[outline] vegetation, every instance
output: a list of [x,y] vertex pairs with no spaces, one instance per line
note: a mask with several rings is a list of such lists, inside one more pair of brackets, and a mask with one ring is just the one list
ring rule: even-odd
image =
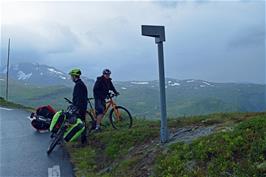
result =
[[[78,147],[79,142],[73,144],[67,145],[71,156],[71,161],[75,164],[76,174],[78,176],[103,176],[104,170],[109,171],[112,169],[119,169],[121,168],[117,168],[118,162],[123,161],[122,165],[125,166],[130,165],[134,159],[126,160],[122,159],[132,150],[136,147],[142,144],[158,137],[159,131],[159,126],[158,122],[153,122],[143,121],[142,123],[139,121],[135,122],[134,127],[130,129],[120,130],[114,130],[111,128],[106,128],[103,132],[95,134],[91,134],[89,138],[90,143],[88,146],[81,148]],[[100,171],[103,170],[103,172]]]
[[[201,88],[188,84],[184,80],[180,86],[171,87],[170,85],[166,90],[167,98],[167,112],[170,117],[182,116],[203,115],[219,112],[258,112],[266,110],[266,99],[265,91],[266,85],[252,84],[217,84],[213,86]],[[151,84],[143,85],[131,84],[131,82],[115,82],[115,86],[119,90],[121,95],[117,99],[118,104],[126,106],[131,111],[134,116],[150,119],[158,118],[160,117],[159,94],[158,82],[154,81],[149,83]],[[46,86],[32,85],[27,83],[23,83],[11,79],[10,82],[9,92],[11,101],[32,107],[50,104],[56,109],[66,108],[67,104],[63,98],[66,97],[71,98],[73,88],[65,86]],[[4,97],[5,83],[0,80],[0,96]],[[88,90],[91,97],[92,95],[92,85],[88,85]]]
[[78,142],[66,145],[70,154],[71,160],[75,167],[74,169],[77,177],[86,176],[86,177],[95,176],[170,176],[198,176],[265,176],[266,168],[266,113],[223,113],[219,114],[213,114],[205,116],[198,116],[169,120],[170,132],[175,132],[177,128],[186,127],[207,127],[214,124],[217,127],[211,135],[196,139],[189,144],[181,143],[170,143],[163,146],[159,143],[159,135],[160,121],[135,120],[133,128],[128,130],[114,130],[110,128],[106,128],[103,132],[90,135],[88,145],[84,147],[80,146]]
[[190,144],[179,143],[172,145],[166,154],[161,154],[157,161],[156,170],[156,176],[175,176],[177,173],[180,176],[234,176],[255,176],[257,177],[266,175],[266,115],[261,116],[257,116],[249,120],[243,122],[238,125],[231,131],[225,132],[221,132],[205,137],[199,139]]
[[0,106],[7,107],[5,108],[10,108],[23,109],[32,111],[33,109],[34,108],[24,106],[20,104],[18,104],[11,102],[7,101],[2,97],[0,97]]
[[[19,83],[18,81],[10,80],[9,91],[9,97],[10,101],[14,102],[31,107],[38,107],[44,105],[51,105],[53,108],[58,109],[66,108],[67,105],[63,98],[66,97],[70,98],[71,96],[72,89],[64,86],[58,86],[40,87],[32,85]],[[1,84],[0,87],[0,97],[5,95],[5,84]]]

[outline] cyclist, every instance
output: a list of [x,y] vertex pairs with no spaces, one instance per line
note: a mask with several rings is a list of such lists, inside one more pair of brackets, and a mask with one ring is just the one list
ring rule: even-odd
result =
[[[86,86],[80,78],[81,73],[80,69],[73,69],[69,72],[69,76],[70,74],[72,80],[75,84],[73,92],[73,97],[72,99],[73,105],[77,107],[78,109],[78,115],[84,123],[85,121],[85,119],[87,107],[87,96],[88,98],[87,88]],[[86,144],[87,142],[85,130],[83,134],[81,136],[81,142],[82,144]]]
[[109,69],[104,69],[102,73],[102,76],[98,77],[94,85],[93,90],[95,101],[95,107],[97,119],[96,122],[96,132],[100,131],[101,130],[100,127],[101,122],[104,115],[105,105],[105,100],[107,97],[109,93],[109,91],[113,91],[116,96],[119,95],[112,82],[112,79],[110,78],[111,72]]

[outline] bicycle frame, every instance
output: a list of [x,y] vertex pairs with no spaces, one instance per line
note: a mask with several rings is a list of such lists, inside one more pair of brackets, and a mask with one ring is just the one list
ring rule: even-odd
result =
[[[105,109],[103,115],[105,116],[109,109],[112,108],[113,108],[117,119],[120,120],[120,113],[116,108],[117,105],[112,98],[113,97],[109,97],[108,101],[106,102]],[[92,114],[94,119],[95,121],[97,117],[96,115],[96,111],[92,106],[92,104],[90,100],[94,99],[93,98],[89,98],[88,100],[90,108],[90,110],[88,112]]]
[[117,104],[113,101],[112,97],[109,97],[111,98],[107,101],[107,105],[105,109],[104,114],[105,115],[111,106],[113,108],[117,119],[120,120],[120,114],[118,110],[119,109],[116,109]]

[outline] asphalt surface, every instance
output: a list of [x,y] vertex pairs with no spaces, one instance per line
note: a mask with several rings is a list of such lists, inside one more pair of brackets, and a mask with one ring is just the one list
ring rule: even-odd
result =
[[64,152],[62,147],[56,147],[49,157],[46,152],[50,139],[50,133],[40,133],[35,131],[31,126],[29,118],[30,113],[21,110],[7,109],[0,107],[1,132],[0,137],[0,160],[1,158],[0,165],[1,169],[0,174],[1,177],[64,177],[70,177],[74,176],[73,174],[72,167],[69,161],[69,158],[66,152]]

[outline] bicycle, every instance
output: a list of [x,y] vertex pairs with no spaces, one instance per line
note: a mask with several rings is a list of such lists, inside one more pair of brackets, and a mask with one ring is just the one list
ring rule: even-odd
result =
[[[117,95],[109,93],[109,94],[107,97],[107,99],[104,112],[104,118],[105,116],[111,107],[111,109],[109,113],[109,120],[111,124],[114,129],[129,128],[131,128],[133,123],[133,121],[132,117],[130,113],[126,108],[122,106],[118,106],[113,99]],[[93,124],[94,123],[96,122],[96,111],[93,107],[91,101],[95,99],[93,98],[88,98],[89,107],[90,107],[87,113],[91,119]],[[95,128],[94,126],[92,129]]]
[[63,142],[63,138],[64,134],[67,129],[68,126],[66,122],[63,122],[62,126],[61,127],[56,134],[52,134],[51,137],[52,139],[49,145],[47,152],[48,155],[50,155],[50,154],[56,146],[56,145],[64,143]]
[[[75,113],[77,112],[77,108],[71,104],[67,109],[66,111],[59,111],[58,113],[62,115],[61,119],[59,120],[58,118],[58,124],[54,125],[57,130],[56,132],[52,132],[51,137],[52,139],[50,143],[47,151],[48,156],[58,144],[62,144],[66,141],[72,141],[76,139],[85,131],[84,124],[79,117],[77,119]],[[79,126],[77,126],[79,132],[78,134],[69,136],[70,132],[66,137],[65,134],[68,130],[69,127],[74,124]],[[71,102],[66,98],[64,99],[69,103],[73,103]],[[71,131],[76,128],[71,129],[69,130]]]

